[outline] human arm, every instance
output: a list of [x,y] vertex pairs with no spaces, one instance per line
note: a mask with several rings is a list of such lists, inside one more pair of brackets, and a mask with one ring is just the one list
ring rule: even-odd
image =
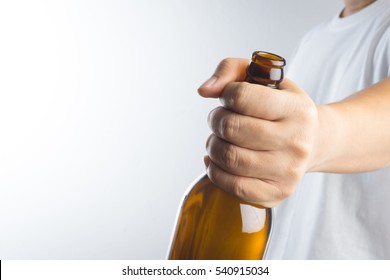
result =
[[385,80],[346,99],[332,104],[317,106],[301,88],[287,79],[282,83],[279,91],[261,86],[241,82],[244,78],[247,61],[240,59],[226,59],[218,67],[210,83],[200,86],[199,93],[205,97],[219,97],[223,106],[215,109],[209,114],[209,124],[213,132],[206,144],[208,155],[205,159],[208,175],[213,182],[222,188],[247,201],[260,204],[271,208],[292,194],[304,173],[313,171],[326,172],[356,172],[367,171],[383,167],[390,163],[390,79]]
[[386,166],[390,164],[390,76],[380,82],[358,92],[339,102],[322,106],[317,106],[321,130],[318,144],[317,153],[312,161],[309,171],[315,171],[341,173],[362,172],[378,169]]

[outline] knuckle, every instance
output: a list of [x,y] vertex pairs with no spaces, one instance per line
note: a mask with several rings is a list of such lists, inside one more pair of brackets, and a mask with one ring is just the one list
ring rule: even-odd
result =
[[229,69],[231,69],[234,65],[235,58],[224,58],[219,64],[217,68],[217,72],[222,72],[222,73]]
[[290,153],[292,158],[294,158],[297,162],[302,161],[309,157],[313,147],[313,137],[310,129],[303,127],[300,124],[299,127],[296,127],[293,132],[289,135],[289,140],[286,141],[287,145],[286,146]]
[[218,122],[220,114],[222,108],[223,107],[219,106],[210,111],[207,118],[207,122],[210,128],[213,129],[216,123]]
[[226,167],[230,169],[236,169],[239,165],[239,161],[237,149],[232,145],[228,144],[224,149],[222,155],[222,160]]
[[281,189],[281,195],[280,199],[283,200],[287,199],[289,197],[293,194],[294,190],[292,187],[288,186],[286,187]]
[[248,96],[249,88],[248,84],[244,83],[238,83],[235,89],[235,95],[234,93],[231,97],[231,106],[241,111],[247,107],[247,103],[249,99]]
[[228,114],[230,115],[226,115],[221,119],[220,132],[221,135],[224,139],[229,140],[234,139],[238,134],[239,133],[240,125],[238,116],[233,114]]
[[211,148],[212,138],[215,136],[213,134],[209,135],[209,136],[206,141],[205,148],[206,146],[206,150],[210,150]]
[[297,150],[298,158],[302,160],[300,161],[304,161],[309,157],[312,150],[312,145],[307,141],[303,141],[305,142],[301,142],[301,144],[298,148]]
[[245,185],[243,181],[240,177],[234,176],[234,177],[231,183],[231,193],[235,196],[241,199],[245,199],[246,197],[246,190]]
[[308,140],[308,135],[302,132],[300,132],[293,140],[291,144],[290,148],[297,162],[300,161],[305,160],[309,155],[311,151],[311,146],[309,138]]
[[277,190],[275,197],[271,202],[280,202],[286,199],[292,195],[294,191],[294,189],[292,186],[288,185],[283,185],[285,186],[275,186]]
[[285,171],[286,178],[289,178],[289,181],[292,182],[298,182],[302,176],[302,170],[300,162],[297,161],[299,160],[292,160],[288,166]]

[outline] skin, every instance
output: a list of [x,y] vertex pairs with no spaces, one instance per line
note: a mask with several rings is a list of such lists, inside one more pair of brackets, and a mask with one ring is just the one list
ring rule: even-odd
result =
[[359,11],[369,5],[376,1],[374,0],[344,0],[345,7],[342,12],[340,16],[342,17],[346,17],[355,13]]
[[[220,63],[213,76],[198,89],[200,96],[220,99],[222,106],[210,111],[208,122],[212,132],[206,143],[207,155],[204,159],[208,175],[211,181],[228,192],[246,201],[269,207],[275,206],[291,195],[304,174],[308,172],[320,172],[349,173],[375,170],[390,165],[390,77],[339,102],[325,105],[316,105],[305,91],[292,81],[285,78],[278,90],[243,82],[248,60],[229,58]],[[374,1],[358,1],[346,0],[342,16],[348,16],[361,10]]]

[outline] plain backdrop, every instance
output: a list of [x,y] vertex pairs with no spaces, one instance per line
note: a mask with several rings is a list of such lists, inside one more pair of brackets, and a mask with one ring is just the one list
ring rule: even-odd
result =
[[204,171],[203,160],[205,142],[210,132],[206,122],[208,112],[218,105],[218,100],[202,99],[197,93],[197,87],[212,74],[219,61],[225,57],[249,57],[254,50],[265,50],[280,54],[288,60],[302,35],[315,25],[337,14],[342,7],[342,0],[187,0],[148,0],[128,1],[112,0],[22,1],[0,1],[0,259],[160,259],[165,258],[176,214],[182,194],[191,182]]

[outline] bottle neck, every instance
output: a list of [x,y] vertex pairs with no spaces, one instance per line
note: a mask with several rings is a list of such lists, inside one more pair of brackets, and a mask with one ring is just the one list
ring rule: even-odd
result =
[[283,68],[272,68],[264,66],[259,65],[252,62],[248,65],[245,81],[247,82],[261,85],[276,89],[278,89],[279,85],[283,78]]
[[286,62],[284,58],[275,54],[261,51],[255,51],[252,55],[252,59],[250,63],[247,68],[245,81],[251,83],[258,84],[269,87],[274,88],[279,88],[279,85],[282,80],[284,75],[283,70],[284,65],[285,66]]

